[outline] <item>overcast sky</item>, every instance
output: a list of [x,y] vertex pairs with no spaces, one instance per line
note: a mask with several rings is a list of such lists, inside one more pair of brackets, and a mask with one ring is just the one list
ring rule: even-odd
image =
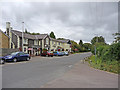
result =
[[22,24],[21,22],[25,21],[25,28],[30,32],[38,32],[42,34],[44,33],[48,33],[48,34],[52,31],[54,32],[57,38],[65,38],[74,40],[78,42],[80,39],[84,41],[85,42],[90,42],[93,37],[97,34],[100,36],[101,35],[104,37],[107,43],[112,43],[114,39],[113,38],[112,34],[117,32],[118,30],[118,6],[117,2],[92,2],[10,2],[3,2],[5,3],[1,3],[2,9],[1,7],[2,17],[0,17],[0,20],[2,20],[2,25],[0,28],[0,30],[1,28],[4,32],[6,27],[6,22],[10,22],[13,29],[17,30],[21,30],[22,28]]

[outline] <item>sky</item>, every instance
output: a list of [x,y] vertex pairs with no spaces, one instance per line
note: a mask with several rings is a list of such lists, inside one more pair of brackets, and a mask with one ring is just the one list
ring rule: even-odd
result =
[[2,21],[0,24],[1,27],[0,28],[1,29],[4,31],[5,31],[6,26],[6,22],[10,22],[13,29],[16,30],[22,31],[22,22],[24,22],[24,28],[25,28],[30,32],[34,32],[38,33],[38,32],[42,34],[46,33],[48,34],[52,31],[54,32],[56,37],[59,38],[64,38],[73,40],[77,42],[79,42],[79,40],[83,40],[84,43],[89,42],[90,42],[93,37],[98,36],[102,36],[104,37],[106,42],[110,44],[111,43],[113,42],[114,38],[114,37],[112,34],[117,32],[118,30],[118,3],[116,2],[24,2],[24,0],[18,0],[18,2],[1,2],[0,4],[1,8],[0,11],[2,16],[0,16],[0,21]]

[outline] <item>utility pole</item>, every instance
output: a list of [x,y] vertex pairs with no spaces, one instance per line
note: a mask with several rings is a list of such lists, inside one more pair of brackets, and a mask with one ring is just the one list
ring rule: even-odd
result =
[[22,52],[24,52],[23,44],[24,42],[24,22],[22,22]]
[[[96,54],[97,50],[96,49],[96,44],[95,46],[95,61],[97,61],[97,57]],[[98,34],[96,34],[96,42],[98,42]]]

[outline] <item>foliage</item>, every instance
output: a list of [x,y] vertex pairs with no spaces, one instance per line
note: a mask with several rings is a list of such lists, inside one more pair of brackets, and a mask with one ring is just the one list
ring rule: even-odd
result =
[[73,52],[77,52],[77,53],[81,52],[85,52],[90,51],[91,45],[90,43],[86,43],[81,45],[77,44],[77,42],[71,40],[71,48]]
[[81,46],[83,46],[83,41],[81,39],[79,42],[80,47]]
[[94,37],[91,41],[92,45],[95,45],[97,43],[104,43],[105,45],[105,39],[101,36],[99,37]]
[[90,51],[92,46],[90,43],[84,43],[83,46],[84,47],[86,51]]
[[66,40],[63,38],[57,38],[57,40]]
[[33,33],[35,32],[31,33],[26,30],[28,29],[25,29],[25,33],[33,35],[40,35],[40,33]]
[[100,56],[103,61],[109,60],[110,61],[115,60],[119,61],[117,60],[120,60],[120,43],[115,43],[111,45],[101,45],[97,46],[97,55],[99,58]]
[[43,51],[47,51],[48,50],[44,48]]
[[116,40],[113,42],[120,42],[120,33],[115,33],[112,35],[116,37],[114,39]]
[[55,34],[54,36],[54,32],[51,32],[50,35],[50,37],[56,39]]
[[[95,56],[94,55],[89,58],[91,61],[89,61],[90,65],[95,68],[98,69],[110,72],[117,73],[117,74],[120,73],[120,72],[119,68],[120,64],[119,62],[115,60],[109,61],[103,61],[99,58],[97,58],[96,62],[95,60]],[[119,66],[118,67],[118,65],[119,65]]]

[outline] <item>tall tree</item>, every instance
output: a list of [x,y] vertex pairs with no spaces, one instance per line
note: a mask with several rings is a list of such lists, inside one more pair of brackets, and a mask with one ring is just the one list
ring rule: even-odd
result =
[[51,32],[50,35],[50,37],[56,39],[55,34],[54,36],[54,32]]
[[104,43],[105,45],[105,39],[101,36],[99,37],[94,37],[91,41],[91,42],[93,45],[97,43]]
[[82,48],[83,44],[83,41],[81,40],[80,39],[79,44]]

